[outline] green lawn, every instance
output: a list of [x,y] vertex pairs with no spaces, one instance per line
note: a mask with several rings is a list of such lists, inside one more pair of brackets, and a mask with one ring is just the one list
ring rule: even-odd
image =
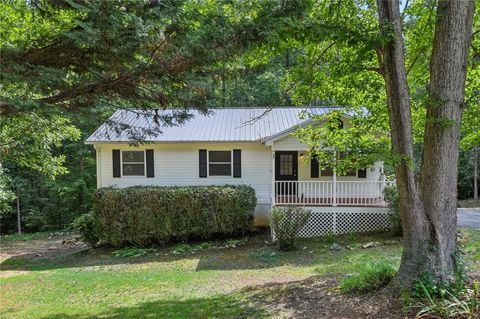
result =
[[[12,251],[12,242],[4,242],[2,249],[4,259],[1,265],[0,280],[0,318],[164,318],[227,318],[238,317],[243,318],[280,317],[286,314],[262,301],[271,297],[269,288],[271,284],[298,281],[315,275],[342,276],[354,272],[361,264],[376,260],[386,260],[398,266],[402,246],[397,239],[382,235],[356,236],[343,236],[338,239],[342,248],[340,252],[334,253],[329,250],[332,239],[301,240],[296,251],[288,252],[279,252],[264,242],[268,238],[265,234],[249,238],[241,247],[227,248],[217,248],[211,246],[222,245],[226,242],[205,245],[202,249],[191,251],[169,247],[146,252],[146,255],[134,257],[115,257],[113,250],[67,251],[48,249],[38,255],[26,253],[15,257],[9,257],[4,252]],[[474,269],[480,270],[480,232],[465,231],[464,240],[468,253],[467,260]],[[364,249],[360,245],[369,242],[378,242],[378,246]],[[288,289],[287,284],[280,289]]]
[[0,236],[0,242],[7,241],[25,241],[30,240],[41,239],[49,237],[52,233],[50,232],[37,232],[33,233],[25,233],[19,234],[17,233],[5,235]]

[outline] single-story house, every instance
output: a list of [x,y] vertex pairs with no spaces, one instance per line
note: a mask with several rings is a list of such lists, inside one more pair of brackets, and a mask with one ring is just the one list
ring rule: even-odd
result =
[[[226,108],[212,109],[208,115],[192,110],[192,118],[181,125],[166,125],[154,120],[154,112],[142,110],[118,110],[85,141],[89,144],[93,144],[96,150],[97,172],[97,187],[124,187],[142,185],[173,186],[193,185],[248,184],[256,190],[257,205],[254,224],[267,226],[272,205],[293,205],[308,206],[316,214],[301,233],[305,236],[321,234],[371,230],[388,225],[387,209],[382,195],[386,182],[383,173],[383,164],[380,160],[370,167],[348,173],[347,176],[338,176],[330,169],[322,169],[317,161],[310,159],[307,145],[297,140],[294,134],[296,127],[310,124],[311,120],[302,119],[305,112],[321,116],[334,108],[279,107],[268,110],[264,108]],[[146,143],[133,145],[134,139],[121,127],[128,127],[148,131],[144,138]],[[348,113],[343,120],[345,126],[349,126]],[[112,128],[111,122],[117,123],[116,129]]]

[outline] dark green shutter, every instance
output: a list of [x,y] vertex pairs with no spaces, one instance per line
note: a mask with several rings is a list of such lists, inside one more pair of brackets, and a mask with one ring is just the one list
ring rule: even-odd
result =
[[318,178],[319,176],[319,163],[316,157],[315,156],[311,156],[311,178]]
[[203,149],[199,150],[199,177],[202,178],[206,178],[207,176],[207,150]]
[[235,150],[233,150],[233,177],[236,178],[241,178],[241,150],[237,149]]
[[146,177],[148,178],[152,178],[155,176],[154,173],[154,150],[150,149],[147,149],[146,152]]
[[121,177],[120,156],[120,150],[115,149],[113,150],[112,151],[112,155],[113,173],[113,177],[115,178],[119,178]]

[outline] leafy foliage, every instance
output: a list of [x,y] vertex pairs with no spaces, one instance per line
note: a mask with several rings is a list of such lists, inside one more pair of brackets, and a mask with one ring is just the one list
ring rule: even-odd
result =
[[95,231],[95,219],[93,213],[88,213],[80,216],[75,219],[71,225],[71,229],[76,232],[80,234],[83,241],[87,243],[93,247],[99,242],[99,238]]
[[[2,232],[10,232],[16,228],[11,209],[15,204],[12,190],[18,187],[23,227],[28,231],[64,228],[76,217],[90,209],[90,197],[95,187],[94,150],[81,142],[116,109],[132,107],[157,110],[159,124],[177,125],[189,119],[188,107],[200,108],[230,105],[284,105],[289,102],[288,97],[282,95],[278,84],[285,73],[289,58],[259,59],[251,53],[265,42],[279,42],[278,36],[297,23],[309,8],[309,1],[250,1],[246,2],[202,1],[95,1],[58,0],[33,1],[11,0],[0,3],[0,16],[2,83],[0,94],[0,153],[3,168],[0,196],[2,211]],[[172,116],[163,118],[158,111],[167,107],[176,109]],[[117,123],[112,123],[112,130],[119,129]],[[126,131],[135,131],[135,128],[121,127]]]
[[361,267],[356,274],[341,280],[340,288],[343,293],[367,293],[378,289],[387,285],[396,274],[398,270],[391,264],[386,262],[380,261],[378,262],[368,263]]
[[476,319],[480,310],[480,287],[478,282],[474,281],[470,287],[466,286],[464,282],[460,284],[453,282],[449,283],[439,282],[432,275],[424,274],[416,283],[413,288],[413,292],[412,297],[416,300],[411,307],[418,309],[416,318],[429,318],[433,317],[440,318],[459,318]]
[[145,246],[155,243],[167,242],[171,240],[207,239],[217,235],[230,235],[248,232],[252,226],[254,209],[256,205],[256,199],[254,189],[248,186],[203,186],[181,187],[134,187],[123,189],[99,189],[96,193],[94,199],[94,221],[93,232],[102,244],[117,246],[132,244],[139,246]]
[[400,211],[398,194],[397,190],[395,186],[387,186],[384,190],[384,197],[386,202],[388,203],[390,215],[391,229],[395,235],[402,235],[403,233],[401,216]]
[[285,208],[281,207],[273,207],[271,213],[270,220],[271,218],[271,226],[278,244],[279,249],[285,251],[290,250],[294,248],[294,244],[299,232],[307,222],[312,212],[301,207],[289,206]]

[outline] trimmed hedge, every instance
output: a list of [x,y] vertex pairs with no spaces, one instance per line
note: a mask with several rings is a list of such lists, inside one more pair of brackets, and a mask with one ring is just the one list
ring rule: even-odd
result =
[[108,188],[98,189],[94,197],[94,231],[100,243],[118,247],[129,244],[141,246],[147,246],[154,243],[164,243],[172,240],[207,239],[217,235],[230,235],[244,233],[251,229],[256,201],[255,191],[252,187],[243,185],[227,185],[223,186],[156,187],[133,187],[121,189]]

